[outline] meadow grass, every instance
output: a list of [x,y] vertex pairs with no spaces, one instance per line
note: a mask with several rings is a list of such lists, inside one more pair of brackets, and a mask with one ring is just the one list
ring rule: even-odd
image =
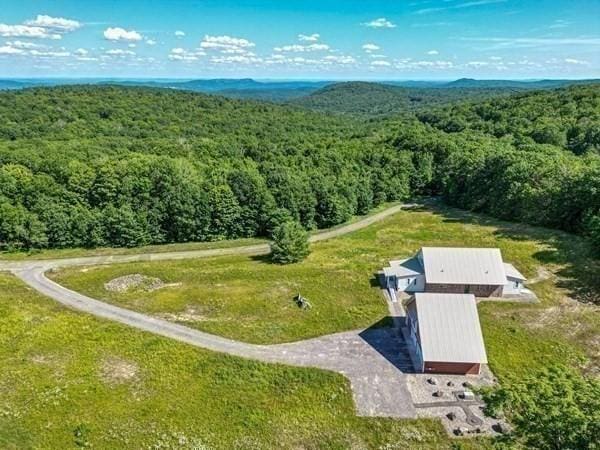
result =
[[[67,309],[37,294],[11,275],[0,273],[0,449],[42,448],[47,449],[96,448],[260,449],[267,448],[299,449],[396,448],[451,448],[452,444],[439,422],[430,420],[402,420],[363,418],[356,417],[348,381],[340,375],[324,371],[261,363],[206,351]],[[469,448],[487,446],[489,441],[477,440],[466,443]]]
[[[167,318],[209,332],[249,342],[268,343],[292,341],[344,330],[371,326],[389,313],[373,275],[390,260],[412,255],[422,246],[455,246],[500,247],[505,260],[512,263],[529,278],[536,278],[540,269],[551,278],[530,285],[540,298],[540,304],[526,305],[511,303],[481,303],[479,308],[491,366],[498,375],[520,372],[557,362],[585,365],[592,371],[597,367],[599,319],[596,308],[576,301],[598,301],[600,264],[589,255],[587,244],[582,238],[561,232],[498,221],[452,209],[438,206],[401,212],[367,228],[342,237],[311,245],[312,253],[304,262],[287,266],[271,264],[266,257],[220,257],[208,259],[124,264],[104,267],[67,269],[51,275],[55,280],[73,289],[124,307]],[[153,276],[175,285],[152,292],[138,291],[119,293],[105,291],[104,282],[132,272]],[[298,291],[308,298],[314,307],[308,311],[299,309],[292,300]]]

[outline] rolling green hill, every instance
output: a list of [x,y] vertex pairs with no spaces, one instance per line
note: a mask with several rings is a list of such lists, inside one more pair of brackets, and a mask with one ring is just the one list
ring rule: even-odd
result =
[[380,83],[362,82],[345,82],[326,86],[306,96],[291,100],[289,104],[321,112],[336,113],[373,117],[379,117],[421,110],[434,106],[463,100],[469,98],[474,99],[500,95],[507,95],[512,92],[506,89],[492,88],[463,89],[457,88],[422,88],[397,86]]

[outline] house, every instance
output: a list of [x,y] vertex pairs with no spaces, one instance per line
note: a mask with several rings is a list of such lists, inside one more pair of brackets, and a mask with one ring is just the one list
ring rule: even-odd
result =
[[482,363],[487,365],[487,358],[474,295],[470,294],[436,293],[416,293],[406,304],[407,316],[406,323],[410,340],[416,355],[417,370],[426,373],[468,374],[479,374]]
[[503,261],[500,250],[496,248],[458,248],[424,247],[414,257],[403,260],[390,261],[390,266],[383,269],[383,283],[385,288],[409,293],[422,292],[455,293],[470,293],[478,297],[501,297],[505,295],[513,295],[518,296],[522,291],[525,278],[515,267]]

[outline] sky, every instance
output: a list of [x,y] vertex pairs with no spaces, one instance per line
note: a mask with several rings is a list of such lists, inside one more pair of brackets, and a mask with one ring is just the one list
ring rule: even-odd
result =
[[300,0],[207,1],[161,0],[0,0],[0,78],[69,77],[132,78],[185,78],[333,79],[452,79],[467,77],[485,79],[600,78],[600,0]]

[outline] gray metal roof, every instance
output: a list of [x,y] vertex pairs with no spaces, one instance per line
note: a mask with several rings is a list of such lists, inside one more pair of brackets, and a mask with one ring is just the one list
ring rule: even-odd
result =
[[417,257],[407,259],[403,260],[390,261],[390,267],[384,268],[384,272],[386,276],[394,275],[399,278],[423,275],[423,268],[420,262]]
[[507,277],[523,281],[527,279],[512,265],[513,264],[508,263],[504,263],[504,267],[505,271]]
[[507,283],[504,266],[500,250],[495,248],[461,248],[423,247],[422,250],[424,270],[427,283],[454,284],[503,285]]
[[421,348],[424,361],[446,362],[487,363],[487,358],[476,305],[475,297],[471,294],[455,294],[415,293],[415,299]]

